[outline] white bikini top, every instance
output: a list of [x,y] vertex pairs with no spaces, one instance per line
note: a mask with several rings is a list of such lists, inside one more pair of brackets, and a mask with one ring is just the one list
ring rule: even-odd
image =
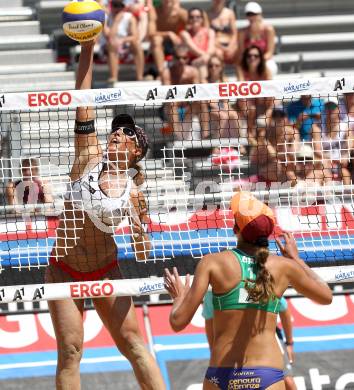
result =
[[124,190],[120,197],[108,197],[101,189],[99,185],[100,175],[106,160],[104,159],[87,173],[79,179],[69,184],[67,194],[65,198],[72,201],[75,208],[85,211],[94,223],[99,225],[98,228],[109,227],[110,232],[121,224],[124,219],[131,214],[133,206],[130,200],[130,195],[133,185],[133,179],[126,172],[126,182]]

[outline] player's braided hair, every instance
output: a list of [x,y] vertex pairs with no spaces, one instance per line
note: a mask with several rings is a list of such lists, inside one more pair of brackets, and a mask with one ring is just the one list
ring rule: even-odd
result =
[[246,280],[246,284],[245,287],[248,293],[248,299],[251,301],[265,303],[269,301],[270,299],[274,299],[275,295],[274,290],[274,279],[265,266],[266,261],[269,255],[268,244],[268,239],[265,237],[259,237],[254,244],[260,248],[256,251],[255,259],[258,266],[258,270],[257,275],[255,280]]

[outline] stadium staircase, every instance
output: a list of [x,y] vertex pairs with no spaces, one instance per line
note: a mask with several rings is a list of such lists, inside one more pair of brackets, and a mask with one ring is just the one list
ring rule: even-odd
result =
[[40,33],[40,23],[37,19],[37,15],[32,3],[24,3],[24,0],[0,0],[0,89],[8,92],[59,89],[70,89],[74,87],[74,73],[66,71],[66,64],[57,63],[56,58],[56,53],[52,48],[50,35]]

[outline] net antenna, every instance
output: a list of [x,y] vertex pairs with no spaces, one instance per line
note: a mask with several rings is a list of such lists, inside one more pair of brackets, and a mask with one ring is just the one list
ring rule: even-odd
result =
[[[353,141],[351,116],[345,109],[345,97],[354,83],[354,78],[346,78],[339,93],[334,91],[338,81],[337,77],[300,80],[229,83],[155,87],[154,92],[143,86],[132,89],[118,88],[109,90],[59,91],[4,94],[0,115],[1,137],[6,144],[0,163],[3,202],[0,208],[0,302],[14,302],[119,295],[159,294],[165,291],[161,274],[164,266],[176,265],[190,274],[203,255],[234,247],[236,240],[233,230],[234,221],[229,209],[229,200],[236,190],[249,190],[274,209],[277,222],[276,233],[286,230],[294,232],[300,251],[300,256],[328,282],[340,283],[354,281],[354,217],[353,186],[349,176]],[[80,106],[96,107],[95,125],[101,146],[106,144],[112,118],[118,113],[130,113],[149,136],[151,151],[140,164],[146,181],[133,186],[134,176],[127,168],[122,185],[107,191],[127,192],[128,184],[145,199],[147,214],[142,220],[132,200],[126,199],[119,210],[99,215],[93,204],[81,197],[80,191],[75,191],[69,176],[75,158],[74,133],[75,109]],[[100,231],[114,236],[122,279],[73,281],[64,283],[44,283],[50,255],[61,261],[78,243],[91,212],[94,217],[91,221]],[[315,134],[310,141],[303,141],[293,121],[286,122],[282,113],[303,94],[304,85],[307,94],[322,101],[324,114],[327,102],[336,97],[339,110],[339,127],[321,115],[313,125],[318,129],[328,129],[326,139]],[[148,241],[134,242],[135,229],[142,229],[149,237]],[[249,121],[249,112],[263,106],[272,108]],[[63,216],[63,207],[72,201],[71,212]],[[173,103],[175,116],[165,115]],[[189,134],[172,134],[176,127]],[[98,238],[93,235],[86,241],[91,244]],[[98,267],[100,260],[87,257],[87,263],[97,261]],[[271,251],[277,251],[275,243],[271,241]],[[177,127],[171,120],[182,122]],[[106,162],[100,160],[95,167]]]

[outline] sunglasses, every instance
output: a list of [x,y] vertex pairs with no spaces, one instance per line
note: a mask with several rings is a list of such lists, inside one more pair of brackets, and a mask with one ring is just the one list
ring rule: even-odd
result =
[[202,16],[200,15],[191,15],[190,14],[189,19],[202,19]]
[[178,60],[187,60],[188,58],[188,56],[177,56],[176,54],[175,58]]
[[114,4],[113,2],[112,7],[113,8],[120,9],[125,8],[125,5],[122,3],[118,3]]
[[120,130],[122,131],[124,135],[128,137],[128,138],[135,139],[138,146],[139,146],[139,144],[137,136],[135,130],[127,127],[118,127],[118,128],[111,132],[111,134],[115,134],[116,133]]
[[257,15],[258,15],[258,14],[250,12],[248,12],[247,14],[246,12],[246,17],[251,17]]
[[260,55],[256,54],[249,54],[248,53],[247,58],[260,58]]

